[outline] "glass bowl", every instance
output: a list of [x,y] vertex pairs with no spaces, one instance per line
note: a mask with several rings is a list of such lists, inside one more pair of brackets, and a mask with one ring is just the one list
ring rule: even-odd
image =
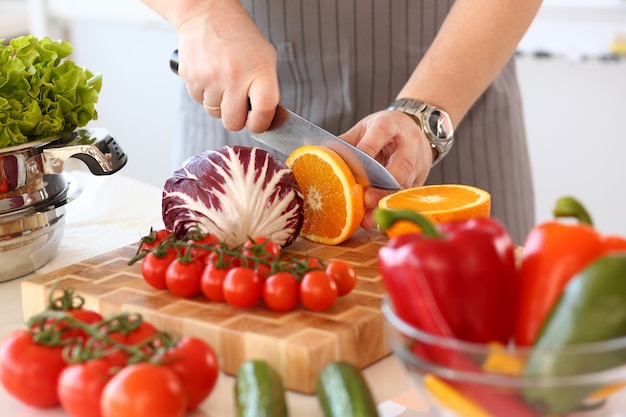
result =
[[403,365],[411,380],[431,407],[430,412],[436,416],[491,417],[545,417],[549,416],[604,417],[626,416],[626,388],[626,362],[626,337],[604,341],[552,349],[519,348],[494,344],[477,344],[426,333],[416,328],[396,315],[390,299],[387,295],[382,301],[382,311],[386,321],[386,335],[390,348]]

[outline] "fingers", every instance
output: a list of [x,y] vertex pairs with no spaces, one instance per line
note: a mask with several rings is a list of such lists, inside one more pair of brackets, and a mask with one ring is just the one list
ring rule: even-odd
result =
[[[216,99],[209,99],[205,98],[202,103],[205,111],[209,116],[222,119],[222,122],[225,128],[232,131],[238,131],[246,127],[253,133],[262,132],[268,129],[273,119],[279,101],[278,82],[274,88],[269,88],[268,93],[256,95],[254,91],[266,91],[261,88],[256,88],[252,85],[249,93],[245,91],[233,93],[229,92],[224,92],[222,98],[217,101],[208,101]],[[215,105],[209,104],[214,102],[219,103]]]
[[269,128],[274,117],[280,98],[279,86],[277,76],[272,76],[276,73],[267,73],[266,77],[258,80],[251,85],[249,89],[250,111],[247,119],[246,126],[249,131],[253,133],[263,132]]

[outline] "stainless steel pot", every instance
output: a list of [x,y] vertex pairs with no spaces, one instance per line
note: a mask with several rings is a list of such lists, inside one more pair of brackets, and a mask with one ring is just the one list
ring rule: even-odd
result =
[[19,277],[38,269],[50,260],[56,253],[60,244],[65,223],[65,205],[80,193],[80,187],[72,177],[63,172],[64,163],[72,157],[82,160],[94,175],[109,175],[118,171],[127,163],[127,156],[105,128],[93,128],[91,129],[78,129],[66,136],[47,142],[35,142],[8,148],[0,149],[0,282]]

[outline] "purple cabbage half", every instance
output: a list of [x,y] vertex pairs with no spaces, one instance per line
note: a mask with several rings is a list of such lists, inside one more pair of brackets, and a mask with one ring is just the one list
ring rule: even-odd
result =
[[210,150],[193,156],[184,162],[165,183],[162,200],[162,213],[165,226],[179,238],[197,228],[206,233],[211,233],[229,245],[237,246],[254,237],[268,237],[281,246],[285,246],[293,242],[298,235],[303,221],[303,200],[294,175],[288,167],[274,155],[259,148],[236,146],[226,146],[216,150]]

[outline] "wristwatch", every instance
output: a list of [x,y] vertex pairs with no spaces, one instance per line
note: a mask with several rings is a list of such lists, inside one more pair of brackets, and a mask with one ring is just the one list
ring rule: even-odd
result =
[[452,123],[449,115],[443,110],[437,107],[418,100],[406,98],[402,98],[392,102],[387,109],[402,112],[412,117],[417,123],[424,133],[432,148],[438,152],[433,162],[433,166],[439,162],[451,149],[454,141]]

